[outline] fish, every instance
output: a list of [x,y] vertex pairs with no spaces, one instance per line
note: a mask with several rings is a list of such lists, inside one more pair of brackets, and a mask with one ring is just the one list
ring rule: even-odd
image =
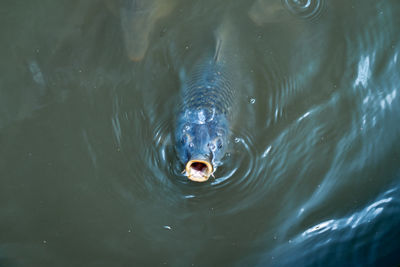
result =
[[127,53],[130,60],[136,62],[141,61],[144,57],[147,51],[150,41],[150,37],[159,20],[170,14],[176,5],[176,0],[122,0],[120,10],[119,10],[124,41]]
[[326,1],[324,0],[309,0],[305,1],[293,0],[255,0],[248,12],[248,15],[250,18],[256,25],[261,26],[271,23],[283,23],[300,19],[314,21],[318,19],[325,13]]
[[249,9],[248,14],[250,18],[256,25],[261,26],[268,23],[274,23],[283,22],[291,19],[292,16],[287,8],[285,8],[283,1],[277,0],[256,0]]
[[234,57],[230,52],[231,43],[228,35],[233,33],[230,26],[226,25],[230,22],[223,22],[217,30],[215,34],[215,45],[213,54],[203,56],[192,64],[188,71],[181,75],[181,99],[176,120],[175,135],[175,145],[178,157],[185,166],[184,174],[192,181],[199,182],[204,182],[208,180],[210,176],[213,176],[218,166],[222,165],[222,160],[227,150],[231,133],[231,123],[235,116],[234,108],[237,97],[237,92],[235,86],[235,74],[231,68],[229,59]]

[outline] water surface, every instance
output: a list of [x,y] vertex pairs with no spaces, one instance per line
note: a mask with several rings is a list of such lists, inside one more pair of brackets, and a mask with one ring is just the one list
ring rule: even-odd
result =
[[[0,40],[0,204],[0,266],[282,266],[395,265],[400,263],[400,148],[398,142],[400,127],[399,55],[400,49],[400,4],[397,0],[277,1],[177,1],[171,13],[157,22],[150,36],[148,49],[143,60],[134,63],[128,59],[118,12],[103,1],[1,1],[0,24],[2,36]],[[183,167],[177,159],[172,144],[176,109],[179,102],[180,72],[213,45],[214,31],[224,18],[222,14],[231,17],[239,39],[233,45],[240,53],[242,63],[233,67],[242,79],[229,153],[211,181],[203,184],[190,183],[181,173]]]

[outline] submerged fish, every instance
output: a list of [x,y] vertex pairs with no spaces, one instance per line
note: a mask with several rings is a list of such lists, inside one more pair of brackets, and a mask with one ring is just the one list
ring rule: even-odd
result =
[[155,26],[158,21],[169,14],[173,9],[176,3],[176,0],[121,0],[122,4],[120,8],[121,24],[123,32],[126,48],[129,58],[133,61],[140,61],[144,57],[149,45],[150,34],[152,33]]
[[202,182],[207,181],[221,163],[222,158],[225,154],[228,145],[230,133],[230,125],[233,115],[232,109],[235,99],[235,93],[233,81],[234,76],[228,69],[227,58],[229,43],[226,37],[227,32],[224,26],[217,31],[215,50],[215,54],[199,60],[189,71],[187,77],[183,78],[181,91],[182,97],[182,101],[178,115],[175,136],[176,148],[179,158],[185,166],[185,174],[191,181]]
[[291,14],[289,12],[285,7],[283,1],[258,0],[256,0],[252,5],[248,13],[249,16],[253,22],[260,26],[267,23],[271,23],[282,22],[287,20],[291,18]]

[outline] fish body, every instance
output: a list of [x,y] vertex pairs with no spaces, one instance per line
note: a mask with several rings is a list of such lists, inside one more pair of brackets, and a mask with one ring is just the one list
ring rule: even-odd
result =
[[221,45],[221,40],[217,40],[214,56],[198,61],[189,72],[188,76],[183,78],[181,92],[181,103],[177,118],[177,123],[175,136],[176,148],[179,158],[186,166],[185,171],[189,179],[198,182],[206,181],[215,171],[217,166],[219,166],[228,146],[230,134],[230,125],[233,115],[233,108],[235,101],[235,91],[233,81],[233,76],[228,67],[226,62],[222,56]]

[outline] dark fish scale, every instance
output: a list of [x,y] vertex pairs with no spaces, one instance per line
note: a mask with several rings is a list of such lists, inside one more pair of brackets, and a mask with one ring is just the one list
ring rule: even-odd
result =
[[214,111],[220,114],[231,115],[230,108],[232,106],[234,97],[234,91],[231,82],[230,75],[224,70],[221,62],[210,61],[210,62],[201,65],[194,70],[188,78],[186,85],[183,89],[183,103],[181,108],[183,111],[188,109],[191,110],[202,109],[209,110],[210,112]]

